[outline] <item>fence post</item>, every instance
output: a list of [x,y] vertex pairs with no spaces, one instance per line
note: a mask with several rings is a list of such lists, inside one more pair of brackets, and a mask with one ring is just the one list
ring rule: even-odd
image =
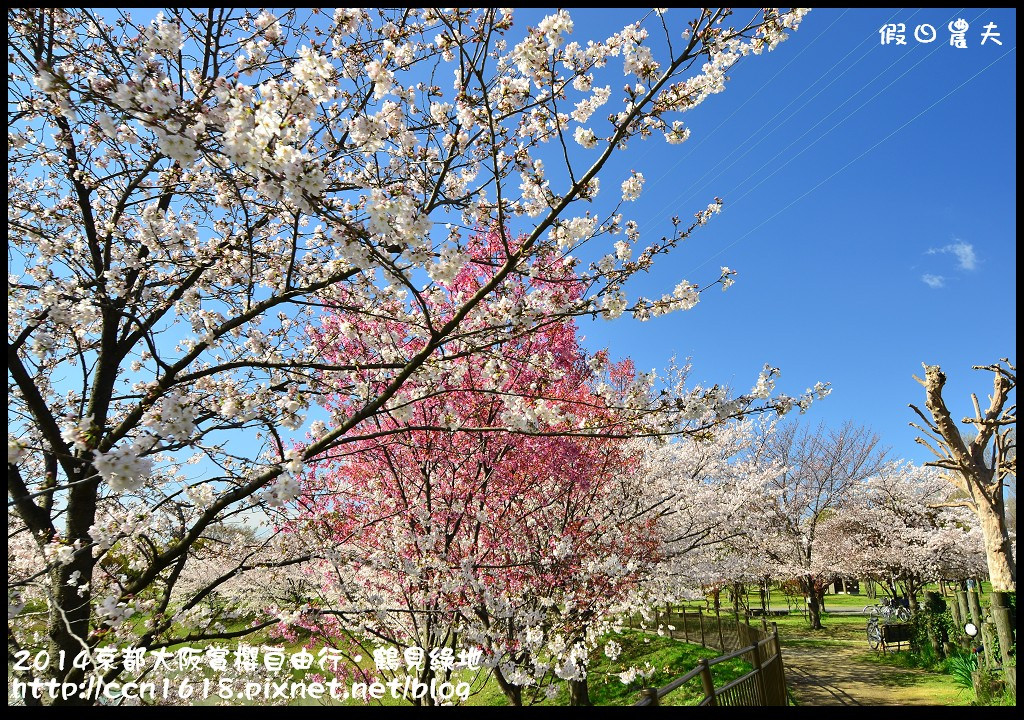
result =
[[1001,657],[1000,658],[1006,681],[1012,695],[1016,698],[1016,666],[1011,664],[1010,652],[1015,648],[1014,632],[1015,628],[1015,614],[1010,612],[1008,593],[1001,591],[993,591],[990,595],[991,600],[990,613],[994,622],[999,643]]
[[774,649],[779,668],[779,674],[781,682],[781,687],[783,699],[783,705],[788,705],[788,696],[784,665],[783,661],[778,633],[777,623],[772,621],[772,633]]
[[766,616],[763,615],[761,619],[764,635],[766,638],[769,634],[768,626]]
[[961,637],[963,634],[963,629],[965,622],[961,616],[959,604],[954,594],[952,601],[947,603],[948,606],[951,613],[956,631],[953,635],[953,637]]
[[968,603],[971,613],[972,621],[981,633],[984,650],[984,658],[987,669],[995,665],[994,657],[992,652],[993,638],[992,628],[985,622],[981,611],[980,598],[977,588],[979,584],[975,583],[974,589],[968,591],[967,596]]
[[964,581],[960,581],[962,587],[955,588],[954,595],[956,599],[956,603],[959,608],[962,622],[960,629],[962,632],[963,624],[967,623],[971,618]]
[[767,706],[767,698],[759,647],[757,641],[753,645],[753,651],[751,654],[751,660],[754,671],[756,692],[758,696],[758,701],[760,706]]
[[685,642],[689,642],[687,623],[686,610],[684,605],[682,608],[682,621],[684,634],[684,638]]
[[702,647],[706,647],[704,617],[702,608],[698,608],[701,642]]
[[657,689],[653,688],[646,688],[642,690],[643,696],[649,699],[649,706],[659,706],[659,701],[657,691]]
[[706,658],[701,658],[699,662],[701,679],[705,697],[710,699],[708,705],[713,706],[717,706],[717,702],[713,680],[711,674],[710,667]]
[[723,635],[721,618],[719,609],[716,609],[716,616],[718,633],[719,643],[719,648],[724,652],[726,651],[726,647],[724,641]]

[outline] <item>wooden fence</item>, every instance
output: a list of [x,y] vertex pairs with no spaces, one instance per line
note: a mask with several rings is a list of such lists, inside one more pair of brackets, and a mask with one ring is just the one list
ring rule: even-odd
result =
[[[647,688],[635,706],[657,706],[665,696],[700,675],[704,697],[698,704],[706,706],[787,706],[785,675],[776,622],[769,625],[763,617],[759,626],[751,624],[749,613],[741,620],[738,614],[723,619],[720,613],[706,614],[701,610],[690,612],[684,611],[677,612],[656,613],[655,627],[674,638],[720,650],[724,653],[710,660],[702,659],[696,668],[660,688]],[[715,688],[710,668],[717,664],[740,656],[751,664],[753,670],[719,688]]]

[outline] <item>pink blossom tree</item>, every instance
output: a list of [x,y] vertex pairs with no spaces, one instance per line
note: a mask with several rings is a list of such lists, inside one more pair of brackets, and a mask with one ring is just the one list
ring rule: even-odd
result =
[[[344,619],[330,628],[364,642],[385,642],[403,647],[466,649],[473,645],[484,648],[487,665],[512,705],[524,704],[524,690],[534,687],[533,700],[557,677],[572,682],[574,703],[589,703],[585,686],[588,657],[607,622],[607,610],[635,589],[641,573],[656,559],[653,519],[624,511],[629,505],[621,475],[634,461],[631,442],[620,436],[630,428],[616,421],[622,402],[607,402],[619,393],[635,391],[630,364],[605,366],[604,354],[588,359],[579,348],[574,323],[562,320],[530,334],[496,342],[487,352],[462,357],[429,387],[409,380],[360,441],[310,461],[299,503],[305,511],[291,527],[310,544],[331,547],[330,558],[321,564],[323,612]],[[399,352],[409,352],[401,343],[418,341],[393,321],[353,317],[342,302],[311,332],[320,356],[331,366],[342,358],[370,366],[378,350],[370,338],[392,337]],[[491,231],[469,243],[471,261],[462,267],[428,311],[440,323],[458,309],[451,299],[476,292],[488,280],[503,250],[499,234]],[[570,295],[582,292],[582,285],[565,263],[556,261],[525,278],[516,276],[502,284],[493,302],[512,307],[540,284]],[[344,385],[324,402],[334,417],[347,417],[352,400]],[[425,663],[419,670],[419,681],[428,683],[438,671]],[[380,391],[371,370],[365,377],[372,395]],[[471,332],[478,319],[466,319],[465,332]]]

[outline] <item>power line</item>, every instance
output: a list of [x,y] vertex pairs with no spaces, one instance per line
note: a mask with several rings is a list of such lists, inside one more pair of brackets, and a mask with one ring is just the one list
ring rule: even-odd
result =
[[[777,125],[772,127],[774,121],[796,103],[802,97],[842,64],[863,45],[871,40],[869,36],[848,52],[816,80],[805,88],[802,92],[777,112],[745,140],[737,145],[717,164],[706,172],[686,189],[679,197],[684,198],[683,205],[693,199],[692,191],[696,188],[713,181],[759,146],[776,131],[780,129],[810,103],[848,73],[873,51],[870,49],[850,64],[840,73]],[[765,129],[772,128],[754,144],[723,168],[722,165],[735,153]],[[684,157],[665,173],[659,181],[664,179],[671,172],[686,158]],[[850,98],[854,97],[871,84],[869,83]],[[889,18],[890,21],[899,14],[900,9]]]
[[[709,132],[701,134],[701,138],[694,143],[687,143],[688,152],[682,157],[667,171],[659,178],[658,183],[677,167],[684,162],[702,145],[749,103],[768,87],[802,55],[820,39],[844,16],[850,11],[847,9],[823,31],[814,37],[812,41],[803,46],[799,52],[782,68],[770,79],[764,83],[737,108]],[[649,144],[641,159],[650,154],[655,148],[655,144]],[[804,90],[806,92],[829,73],[831,69]],[[737,147],[744,145],[758,133],[755,132]],[[783,112],[785,108],[779,112]]]
[[[730,201],[730,205],[734,206],[761,185],[786,167],[838,127],[844,123],[876,98],[938,51],[941,46],[936,46],[932,50],[877,92],[852,112],[845,115],[842,119],[805,147],[799,152],[791,157],[782,165],[751,188],[738,198]],[[791,148],[810,132],[871,84],[868,83],[835,109],[816,123],[746,178],[736,185],[729,193],[735,192],[745,183],[758,175],[758,173]],[[894,63],[879,75],[883,75],[893,67]],[[971,21],[976,21],[981,14]]]
[[790,202],[785,206],[736,239],[721,248],[709,258],[692,269],[697,270],[708,264],[726,250],[732,247],[753,233],[847,169],[852,165],[954,94],[999,62],[1015,51],[1013,47],[933,103],[847,163],[811,188]]

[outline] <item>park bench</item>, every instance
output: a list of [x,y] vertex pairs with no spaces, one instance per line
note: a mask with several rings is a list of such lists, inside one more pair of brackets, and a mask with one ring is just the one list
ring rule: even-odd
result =
[[751,607],[751,618],[759,618],[763,616],[767,618],[780,618],[784,616],[790,615],[790,610],[764,610],[759,607]]
[[790,612],[787,610],[768,610],[766,611],[759,608],[750,608],[749,614],[754,617],[765,616],[770,617],[787,616]]
[[881,629],[882,633],[881,644],[882,653],[886,652],[887,646],[896,645],[895,650],[899,650],[901,644],[905,643],[909,644],[912,640],[913,636],[913,626],[909,623],[890,623],[882,625]]

